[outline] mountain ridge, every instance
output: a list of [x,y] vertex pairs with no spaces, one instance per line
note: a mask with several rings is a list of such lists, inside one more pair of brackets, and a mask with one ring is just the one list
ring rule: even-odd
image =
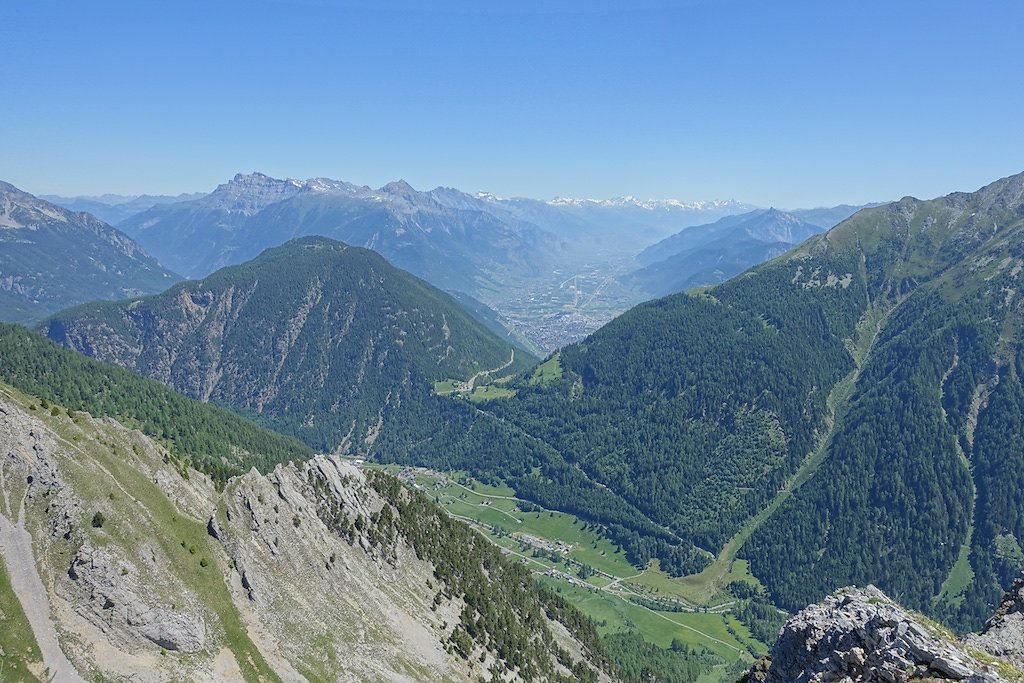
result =
[[[593,627],[558,596],[536,587],[530,573],[506,559],[482,538],[385,474],[362,471],[328,456],[279,464],[263,476],[254,470],[230,480],[221,491],[206,476],[180,463],[159,443],[112,419],[61,409],[39,410],[38,399],[0,383],[0,432],[11,450],[0,471],[0,532],[5,570],[0,572],[0,596],[15,596],[0,616],[5,672],[27,680],[107,680],[304,681],[352,679],[475,681],[496,671],[515,681],[612,681],[615,669]],[[35,576],[39,594],[13,590],[7,576]],[[12,623],[14,613],[31,617]]]
[[160,291],[181,278],[164,268],[135,241],[125,234],[87,213],[73,212],[40,199],[5,182],[0,182],[0,282],[0,319],[16,322],[34,322],[59,309],[91,299],[108,299]]
[[379,254],[321,237],[303,237],[265,251],[253,261],[220,270],[200,280],[184,282],[161,294],[133,301],[90,304],[55,315],[43,326],[49,337],[76,350],[152,377],[194,398],[226,404],[325,451],[368,451],[392,414],[431,399],[433,383],[447,379],[464,380],[478,372],[506,366],[519,369],[531,362],[528,353],[515,350],[463,310],[455,300],[423,281],[388,264]]

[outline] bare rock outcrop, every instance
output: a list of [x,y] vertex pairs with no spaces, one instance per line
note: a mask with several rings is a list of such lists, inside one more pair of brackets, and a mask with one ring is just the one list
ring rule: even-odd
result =
[[83,616],[107,632],[109,636],[135,634],[167,650],[194,653],[204,650],[206,646],[206,625],[202,616],[189,611],[177,610],[161,604],[153,604],[142,597],[146,592],[144,586],[139,586],[125,566],[123,560],[106,548],[97,548],[86,542],[77,552],[67,573],[80,593],[88,597],[79,603],[78,610]]
[[1020,669],[1024,669],[1024,576],[1015,581],[994,614],[988,621],[981,633],[968,636],[966,640],[968,644],[996,657],[1004,657]]
[[824,600],[803,610],[787,622],[769,656],[757,664],[744,680],[761,683],[821,683],[832,682],[896,683],[915,680],[947,680],[974,683],[996,683],[1007,680],[997,666],[980,658],[949,632],[903,609],[873,585],[862,589],[841,589]]

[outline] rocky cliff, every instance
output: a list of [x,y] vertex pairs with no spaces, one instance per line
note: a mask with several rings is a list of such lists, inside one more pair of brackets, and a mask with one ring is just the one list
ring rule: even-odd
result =
[[967,636],[966,642],[970,645],[996,656],[1007,658],[1017,668],[1024,671],[1024,576],[1013,584],[994,614],[980,634]]
[[983,634],[959,640],[950,631],[923,617],[905,610],[872,585],[862,589],[841,589],[822,602],[805,608],[786,623],[768,657],[759,662],[744,679],[749,683],[821,683],[832,681],[891,683],[915,680],[929,681],[944,680],[993,683],[1024,680],[1020,666],[1024,643],[1021,627],[1024,622],[1024,582],[1019,580]]
[[[205,475],[185,467],[159,444],[118,422],[47,405],[0,383],[0,665],[26,680],[89,681],[474,681],[484,679],[550,681],[609,680],[596,664],[604,656],[576,638],[577,627],[563,627],[542,599],[527,590],[529,607],[508,610],[507,631],[524,634],[529,653],[517,660],[487,633],[478,614],[466,607],[476,594],[444,572],[439,558],[412,542],[410,528],[399,524],[403,500],[419,500],[383,475],[371,475],[328,456],[279,466],[265,477],[255,471],[234,479],[220,492]],[[519,567],[463,547],[465,558],[484,558],[488,568],[479,572],[485,583]],[[450,544],[443,524],[435,524],[429,536],[439,549]]]

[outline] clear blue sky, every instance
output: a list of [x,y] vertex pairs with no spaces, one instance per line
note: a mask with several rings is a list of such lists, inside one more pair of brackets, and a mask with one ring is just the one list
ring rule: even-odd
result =
[[772,0],[518,2],[347,2],[327,0],[145,1],[12,0],[5,3],[0,31],[0,177],[34,193],[78,194],[207,191],[239,171],[259,170],[281,177],[325,176],[378,186],[399,177],[424,190],[439,185],[521,196],[735,198],[764,205],[795,207],[967,191],[1024,169],[1024,1]]

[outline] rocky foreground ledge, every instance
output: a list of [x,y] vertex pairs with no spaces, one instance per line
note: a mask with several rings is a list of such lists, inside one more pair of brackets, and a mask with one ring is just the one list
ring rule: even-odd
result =
[[824,600],[803,610],[786,623],[768,657],[758,662],[743,680],[749,683],[813,683],[841,682],[894,683],[906,681],[963,681],[967,683],[1023,682],[1024,676],[1024,583],[1023,579],[1017,581],[983,632],[961,641],[946,629],[900,607],[876,587],[841,589]]

